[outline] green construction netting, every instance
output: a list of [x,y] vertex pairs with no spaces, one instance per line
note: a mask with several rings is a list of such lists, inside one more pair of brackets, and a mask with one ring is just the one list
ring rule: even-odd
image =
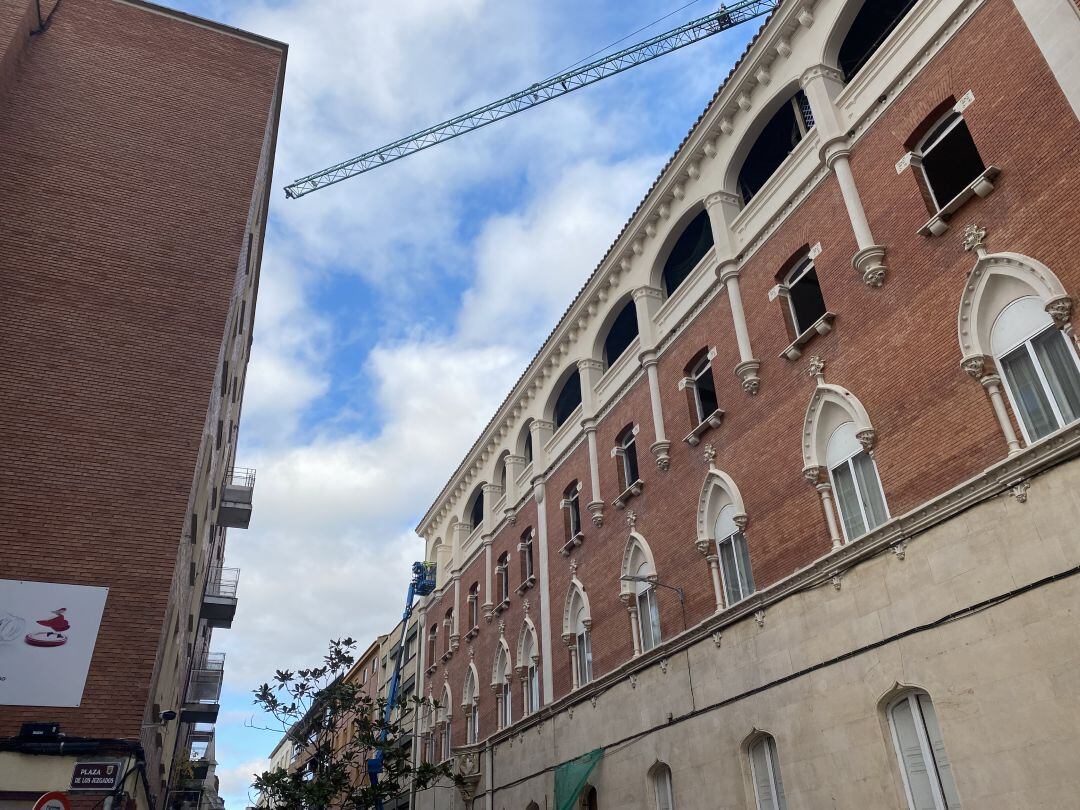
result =
[[558,765],[555,770],[555,810],[572,810],[591,773],[603,755],[603,749],[598,748],[568,762]]

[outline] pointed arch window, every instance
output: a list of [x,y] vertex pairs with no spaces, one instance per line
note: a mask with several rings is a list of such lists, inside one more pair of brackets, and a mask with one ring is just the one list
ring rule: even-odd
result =
[[512,671],[509,653],[504,642],[499,645],[494,666],[494,677],[493,684],[496,690],[497,704],[498,728],[505,728],[512,724]]
[[737,511],[734,505],[729,503],[720,510],[714,525],[714,533],[723,581],[726,605],[730,606],[746,598],[754,592],[755,586],[751,570],[750,559],[745,537],[735,520]]
[[433,666],[436,662],[438,657],[438,624],[436,623],[429,628],[428,635],[428,662],[429,666]]
[[786,810],[786,802],[780,770],[780,765],[775,740],[771,735],[763,734],[749,746],[749,756],[757,810]]
[[1029,296],[1014,301],[1005,307],[995,321],[991,330],[990,343],[994,358],[1002,372],[1009,398],[1017,414],[1025,437],[1029,443],[1040,439],[1080,418],[1080,361],[1075,348],[1056,326],[1037,297]]
[[624,557],[622,581],[627,590],[623,591],[630,612],[631,630],[634,640],[635,654],[646,652],[657,646],[661,641],[661,627],[658,597],[655,584],[656,572],[651,553],[644,541],[639,535],[633,534],[630,539]]
[[479,687],[474,668],[470,666],[466,675],[463,705],[466,717],[466,736],[467,744],[472,745],[478,741],[479,729],[479,710],[478,705]]
[[814,126],[814,119],[807,96],[800,89],[785,102],[765,125],[747,154],[738,177],[738,187],[745,205],[752,199],[771,177],[783,162]]
[[651,779],[656,810],[674,810],[675,807],[671,771],[667,764],[659,762],[651,770]]
[[441,761],[449,760],[451,753],[451,740],[452,700],[448,685],[444,684],[441,704],[436,711],[436,725],[439,731],[440,755]]
[[572,680],[572,688],[576,689],[590,682],[593,678],[591,637],[590,633],[591,623],[588,601],[581,585],[575,580],[568,591],[564,619],[564,632],[563,639],[569,648]]
[[707,210],[702,210],[690,221],[678,238],[667,258],[661,276],[665,292],[669,297],[680,286],[713,246],[714,239]]
[[874,460],[863,448],[857,437],[857,430],[854,422],[848,421],[837,427],[830,436],[826,455],[830,478],[836,495],[845,536],[849,540],[862,536],[888,520],[889,515]]
[[538,664],[539,654],[534,630],[528,622],[524,628],[519,653],[519,668],[522,675],[523,699],[523,710],[525,715],[530,715],[539,709],[540,705],[539,673]]
[[943,738],[934,706],[928,694],[919,689],[904,694],[889,705],[887,712],[910,810],[958,810],[961,806],[950,761],[946,753]]

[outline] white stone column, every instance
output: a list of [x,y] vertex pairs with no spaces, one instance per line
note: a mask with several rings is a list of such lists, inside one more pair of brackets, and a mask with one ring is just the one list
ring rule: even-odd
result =
[[1080,13],[1074,0],[1013,0],[1014,3],[1076,116],[1080,119],[1080,52],[1077,47],[1080,37]]
[[973,356],[962,361],[961,366],[966,373],[981,384],[986,392],[1008,448],[1008,454],[1012,455],[1021,451],[1021,444],[1013,428],[1000,387],[1001,381],[1000,377],[996,372],[991,358],[983,356]]
[[460,636],[460,615],[461,611],[460,598],[460,570],[456,570],[454,574],[454,602],[452,632],[450,639],[450,649],[455,652],[459,646]]
[[844,87],[843,75],[836,69],[821,63],[804,71],[801,77],[801,85],[810,103],[821,142],[821,157],[836,176],[859,249],[852,260],[852,265],[862,276],[865,284],[879,288],[884,282],[887,269],[884,262],[885,248],[874,241],[849,162],[850,149],[847,134],[833,100]]
[[636,596],[632,593],[620,593],[620,597],[627,609],[629,617],[633,647],[633,656],[636,657],[641,654],[641,639]]
[[699,551],[705,558],[709,566],[714,593],[716,608],[716,612],[723,610],[724,606],[722,583],[719,568],[719,559],[716,553],[711,553],[714,544],[706,540],[700,540],[696,545]]
[[820,495],[833,550],[839,548],[842,544],[842,538],[836,518],[831,491],[831,485],[824,479],[825,467],[806,467],[803,474]]
[[639,360],[646,373],[649,389],[655,441],[650,447],[659,469],[666,472],[670,466],[670,453],[671,441],[666,437],[657,368],[658,363],[657,340],[654,315],[662,301],[662,292],[659,288],[645,286],[636,289],[632,292],[638,322],[640,351]]
[[516,524],[516,505],[520,497],[517,481],[526,463],[525,456],[509,455],[505,459],[507,473],[506,496],[504,503],[504,516],[511,525]]
[[577,652],[576,635],[568,633],[562,636],[562,640],[567,647],[569,652],[572,681],[572,691],[579,688],[579,682],[577,660]]
[[760,383],[759,371],[760,361],[753,354],[739,283],[739,267],[735,258],[738,252],[730,225],[739,212],[741,203],[738,197],[732,194],[721,192],[707,196],[704,201],[709,217],[714,240],[714,251],[718,259],[717,276],[726,289],[740,360],[733,371],[740,378],[743,389],[750,395],[757,394]]
[[590,500],[587,507],[594,524],[599,528],[603,523],[603,502],[600,493],[598,462],[596,404],[595,388],[604,370],[602,362],[586,358],[577,362],[581,381],[583,417],[581,421],[582,428],[586,435],[590,470]]
[[[538,585],[540,600],[540,617],[539,640],[541,645],[542,673],[542,698],[544,705],[553,701],[552,676],[552,649],[551,604],[547,521],[546,506],[546,485],[542,474],[533,478],[533,496],[537,506],[537,539],[536,543],[538,554]],[[537,436],[534,431],[534,453]],[[535,465],[533,469],[542,469]],[[537,461],[534,454],[534,465]]]
[[483,543],[485,559],[485,568],[484,601],[481,608],[485,621],[489,623],[492,621],[494,611],[493,588],[492,545],[493,537],[486,537]]

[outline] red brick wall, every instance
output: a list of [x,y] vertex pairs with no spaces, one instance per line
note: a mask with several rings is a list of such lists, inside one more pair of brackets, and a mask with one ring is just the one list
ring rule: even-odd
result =
[[[875,239],[887,247],[888,279],[882,289],[869,288],[850,264],[857,247],[835,178],[830,175],[743,265],[741,287],[754,353],[762,361],[760,394],[746,396],[732,370],[739,361],[727,298],[721,293],[666,349],[658,364],[665,428],[672,443],[670,472],[659,472],[648,448],[654,439],[647,383],[643,374],[598,426],[600,489],[606,504],[603,528],[592,527],[584,508],[591,496],[586,446],[583,441],[548,477],[546,499],[555,697],[570,691],[569,655],[561,642],[563,604],[570,578],[569,559],[558,555],[565,538],[560,498],[571,479],[583,482],[584,544],[571,552],[590,599],[595,678],[626,662],[632,653],[629,618],[618,596],[622,557],[629,531],[624,515],[610,506],[620,489],[611,449],[618,431],[631,421],[640,425],[638,452],[644,491],[626,506],[636,513],[636,530],[649,541],[660,579],[685,588],[687,621],[692,625],[714,610],[714,598],[707,564],[695,547],[697,501],[708,467],[701,450],[680,441],[692,428],[685,392],[677,390],[687,362],[705,345],[717,348],[713,366],[724,423],[702,437],[717,448],[716,466],[728,473],[741,489],[750,523],[746,531],[757,587],[768,586],[828,552],[830,541],[819,497],[802,476],[801,432],[814,383],[808,372],[808,357],[823,356],[826,381],[844,386],[862,400],[878,432],[876,459],[891,514],[900,515],[1004,458],[1006,445],[981,386],[961,372],[956,322],[960,296],[975,257],[962,251],[962,226],[973,221],[986,227],[989,250],[1023,252],[1049,265],[1073,295],[1080,293],[1080,235],[1072,223],[1080,186],[1080,127],[1011,1],[989,0],[856,143],[850,160]],[[930,217],[911,172],[897,176],[893,165],[907,150],[904,143],[927,114],[950,94],[958,98],[971,89],[977,101],[964,114],[984,161],[1003,170],[988,199],[974,198],[959,211],[945,236],[927,239],[915,232]],[[778,357],[789,342],[781,301],[767,301],[779,268],[802,246],[819,242],[824,250],[815,262],[828,308],[838,316],[832,333],[814,338],[796,363]],[[494,730],[494,700],[487,688],[494,649],[492,627],[482,625],[475,655],[481,678],[481,737]],[[683,628],[674,593],[660,590],[663,635],[669,638]],[[460,700],[462,655],[449,668],[455,702]],[[999,56],[1006,41],[1011,58],[1005,63]]]
[[5,448],[0,477],[0,577],[109,586],[109,598],[80,709],[0,708],[0,735],[14,734],[23,720],[58,720],[68,735],[138,738],[207,408],[216,380],[218,359],[261,151],[283,56],[282,51],[112,0],[65,0],[47,32],[27,43],[0,103],[0,260],[5,364],[0,380],[0,445]]

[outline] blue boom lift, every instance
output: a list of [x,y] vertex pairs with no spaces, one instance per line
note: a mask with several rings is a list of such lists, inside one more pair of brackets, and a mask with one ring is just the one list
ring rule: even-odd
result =
[[[413,610],[414,599],[418,596],[426,596],[432,593],[436,586],[436,567],[434,562],[413,562],[411,579],[408,589],[405,608],[402,619],[402,631],[397,658],[389,687],[379,739],[380,746],[373,757],[367,761],[367,771],[371,786],[377,786],[379,775],[383,772],[384,746],[388,737],[392,712],[397,702],[401,671],[404,662],[405,642],[408,621]],[[377,797],[374,810],[383,810],[383,801]]]

